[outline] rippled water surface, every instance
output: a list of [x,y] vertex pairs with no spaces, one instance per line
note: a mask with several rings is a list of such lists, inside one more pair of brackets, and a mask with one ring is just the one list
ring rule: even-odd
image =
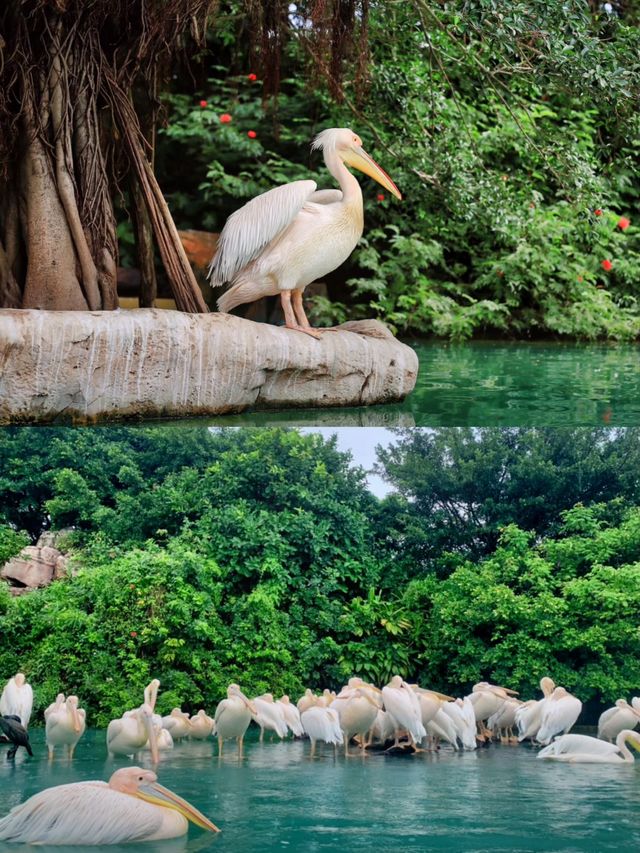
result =
[[[346,760],[327,749],[310,761],[308,742],[259,743],[252,737],[239,763],[232,745],[220,761],[213,742],[186,742],[163,754],[158,772],[160,781],[195,804],[223,830],[217,837],[193,827],[185,839],[105,848],[111,850],[169,853],[188,851],[251,853],[259,851],[442,851],[476,853],[487,851],[550,851],[566,853],[581,851],[637,851],[640,846],[640,760],[635,766],[565,765],[536,761],[535,752],[525,747],[496,746],[472,753],[455,753],[445,748],[438,754],[395,757],[378,754]],[[104,779],[128,761],[107,759],[103,731],[91,731],[80,743],[73,763],[60,759],[48,764],[41,729],[32,733],[36,758],[29,760],[21,749],[14,767],[5,760],[6,746],[0,746],[0,816],[28,796],[47,786],[88,779]],[[0,843],[2,853],[23,849],[80,851],[86,848],[26,847]]]
[[354,426],[544,426],[637,425],[640,421],[640,346],[628,344],[565,344],[549,342],[476,342],[457,344],[438,342],[409,342],[419,355],[420,371],[416,389],[403,404],[352,409],[324,409],[246,414],[221,418],[215,422],[241,425],[314,423],[319,425]]

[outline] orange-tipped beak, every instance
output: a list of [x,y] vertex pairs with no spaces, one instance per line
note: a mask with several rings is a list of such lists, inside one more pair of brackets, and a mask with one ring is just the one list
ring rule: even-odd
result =
[[401,193],[386,172],[360,147],[356,147],[347,151],[342,156],[343,161],[348,165],[366,174],[377,182],[400,200],[402,200]]

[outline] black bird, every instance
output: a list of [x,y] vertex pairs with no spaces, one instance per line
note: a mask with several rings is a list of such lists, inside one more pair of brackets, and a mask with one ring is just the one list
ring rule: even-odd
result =
[[31,757],[33,755],[27,730],[21,725],[20,718],[14,715],[7,715],[5,716],[0,716],[0,730],[13,745],[7,754],[7,760],[11,760],[15,758],[18,747],[23,746]]

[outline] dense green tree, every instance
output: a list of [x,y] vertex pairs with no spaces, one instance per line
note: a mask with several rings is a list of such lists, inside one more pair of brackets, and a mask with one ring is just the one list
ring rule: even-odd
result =
[[[478,558],[494,550],[502,528],[511,523],[542,535],[554,530],[561,512],[580,502],[586,504],[619,499],[633,504],[640,500],[640,434],[636,428],[621,430],[547,428],[474,429],[454,428],[442,430],[407,430],[399,433],[397,442],[379,452],[379,470],[406,500],[391,495],[379,510],[385,521],[388,548],[406,565],[425,570],[436,568],[446,574],[460,556]],[[610,512],[615,513],[617,504],[609,504]]]

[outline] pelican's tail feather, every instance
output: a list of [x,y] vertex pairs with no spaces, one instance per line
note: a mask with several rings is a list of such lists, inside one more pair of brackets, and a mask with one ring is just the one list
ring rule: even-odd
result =
[[228,314],[231,310],[239,305],[255,301],[263,296],[267,295],[264,288],[259,281],[254,280],[247,278],[240,278],[219,297],[217,301],[218,311]]

